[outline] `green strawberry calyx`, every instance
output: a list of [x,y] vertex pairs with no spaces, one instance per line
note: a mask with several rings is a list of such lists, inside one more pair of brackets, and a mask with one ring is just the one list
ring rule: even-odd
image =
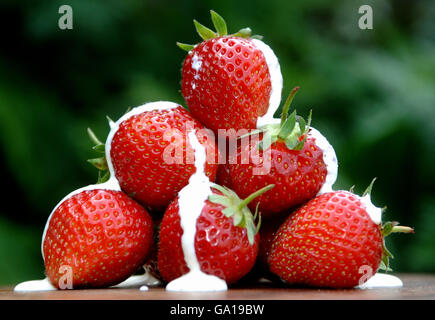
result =
[[303,147],[307,138],[311,123],[312,112],[311,111],[306,122],[302,117],[297,115],[295,110],[289,115],[290,106],[299,88],[298,86],[292,89],[284,104],[280,123],[269,124],[264,126],[245,135],[241,136],[241,138],[251,135],[259,133],[263,134],[262,140],[258,144],[259,150],[266,150],[278,141],[284,142],[286,146],[289,150],[301,150]]
[[[225,21],[219,14],[212,10],[210,10],[212,20],[215,30],[212,30],[201,24],[197,21],[193,20],[196,30],[199,35],[204,41],[218,37],[228,36],[227,25]],[[257,35],[252,35],[252,30],[248,27],[242,29],[235,33],[229,35],[231,36],[244,38],[259,39],[261,40],[264,37]],[[188,52],[193,49],[196,45],[187,44],[176,42],[177,46],[182,49]]]
[[[385,238],[389,235],[393,233],[414,233],[414,229],[410,227],[406,226],[400,226],[398,222],[394,221],[388,221],[379,225],[379,228],[383,239],[382,248],[382,256],[380,265],[379,269],[383,270],[387,272],[392,270],[390,267],[389,262],[390,258],[394,258],[393,254],[389,251],[385,243]],[[368,195],[371,196],[372,189],[373,185],[377,178],[374,178],[361,197],[364,197]],[[386,211],[386,206],[381,210],[382,214]]]
[[[254,216],[247,206],[252,200],[276,186],[272,184],[260,189],[253,193],[243,200],[239,198],[237,194],[229,188],[215,184],[212,184],[212,188],[218,190],[222,194],[213,194],[209,196],[208,200],[213,203],[221,205],[225,207],[221,212],[228,218],[232,217],[234,225],[242,228],[246,228],[249,242],[252,246],[254,242],[254,236],[258,233],[261,223],[261,214],[258,213],[258,205],[257,205]],[[258,221],[256,222],[258,216]]]
[[[110,178],[110,173],[105,154],[106,154],[105,149],[105,145],[96,135],[91,128],[87,128],[87,132],[90,139],[95,146],[92,147],[93,151],[97,152],[100,156],[96,158],[89,159],[86,161],[98,169],[98,177],[97,184],[106,183]],[[110,128],[114,122],[110,117],[106,115],[106,118],[109,124]],[[131,108],[129,107],[124,114],[130,113]]]
[[388,221],[383,224],[380,228],[381,233],[383,237],[383,242],[382,247],[383,251],[382,256],[381,263],[379,268],[387,272],[392,270],[389,265],[389,260],[395,257],[393,255],[386,246],[385,241],[385,237],[393,233],[414,233],[414,229],[410,227],[404,226],[400,226],[398,222],[394,221]]
[[93,129],[88,128],[87,131],[89,137],[94,144],[92,148],[93,150],[101,155],[103,156],[86,160],[91,164],[98,169],[98,177],[97,184],[103,183],[109,180],[110,174],[108,167],[107,160],[105,154],[105,145],[96,135],[92,130]]

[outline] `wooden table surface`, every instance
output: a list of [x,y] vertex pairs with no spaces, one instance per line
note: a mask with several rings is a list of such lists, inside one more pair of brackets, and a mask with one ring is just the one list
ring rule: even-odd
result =
[[428,299],[435,300],[435,275],[399,274],[404,284],[403,288],[366,289],[362,290],[358,289],[340,290],[297,288],[280,287],[275,284],[269,283],[260,283],[250,287],[242,286],[232,288],[225,292],[186,293],[166,292],[163,287],[154,288],[150,288],[149,291],[141,291],[137,288],[125,289],[121,289],[115,288],[111,289],[75,290],[65,290],[41,292],[21,293],[14,292],[12,287],[4,287],[0,288],[0,300],[119,300],[137,300],[141,299],[148,300],[241,300],[308,300],[312,299],[319,300],[331,300],[355,299],[359,300],[384,299],[392,300],[401,299]]

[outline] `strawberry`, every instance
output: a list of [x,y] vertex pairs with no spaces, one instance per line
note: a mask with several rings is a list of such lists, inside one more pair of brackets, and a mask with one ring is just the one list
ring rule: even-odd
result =
[[223,186],[227,186],[227,187],[231,185],[231,180],[228,163],[227,163],[219,165],[217,170],[216,177],[216,183]]
[[108,287],[121,282],[138,270],[144,263],[149,252],[153,236],[152,221],[147,211],[121,191],[100,189],[90,189],[76,192],[69,196],[56,207],[48,221],[42,244],[46,273],[53,286],[59,288],[59,282],[66,269],[62,269],[63,266],[71,267],[72,285],[74,289]]
[[[327,141],[325,149],[325,138],[317,130],[310,128],[311,114],[307,126],[303,119],[297,117],[295,111],[288,117],[288,110],[291,102],[299,87],[295,87],[289,96],[283,109],[283,115],[279,124],[269,124],[252,133],[260,133],[255,140],[254,135],[243,137],[235,155],[231,156],[234,160],[226,165],[229,169],[221,169],[219,181],[223,181],[241,197],[245,197],[257,189],[273,183],[276,187],[257,198],[250,205],[251,210],[257,205],[265,218],[304,203],[315,196],[326,183],[331,185],[336,181],[337,163],[335,153]],[[328,168],[329,159],[331,163]]]
[[[258,250],[259,238],[254,222],[257,214],[253,217],[246,205],[257,196],[273,187],[269,186],[258,191],[242,201],[234,192],[227,188],[213,184],[213,192],[204,203],[202,210],[196,222],[196,231],[194,245],[197,259],[200,264],[201,271],[207,274],[216,276],[224,280],[229,284],[237,281],[249,272],[254,265]],[[189,269],[186,263],[181,240],[183,230],[180,223],[179,204],[178,197],[169,206],[163,217],[159,239],[158,266],[163,279],[169,282],[187,273]]]
[[272,116],[279,104],[282,86],[282,78],[278,61],[272,50],[256,36],[251,36],[251,31],[248,27],[232,35],[228,35],[225,21],[216,12],[211,11],[212,20],[217,32],[212,31],[194,20],[196,30],[203,40],[200,44],[192,45],[177,43],[179,47],[189,52],[182,66],[182,94],[192,115],[217,134],[219,129],[256,129],[258,118],[267,114]]
[[[206,147],[207,155],[207,162],[205,167],[206,175],[214,182],[218,165],[215,156],[217,149],[213,138],[208,131],[181,106],[174,103],[160,101],[143,105],[132,110],[116,122],[111,124],[112,128],[105,145],[105,157],[91,160],[94,165],[104,170],[109,168],[117,179],[123,191],[151,210],[163,212],[176,195],[188,182],[189,178],[195,171],[194,160],[192,148],[185,138],[190,130],[196,130],[200,142]],[[97,149],[101,143],[96,139]]]
[[381,209],[376,207],[371,203],[370,194],[373,182],[362,197],[347,191],[335,191],[322,194],[314,198],[294,212],[279,229],[272,243],[268,260],[270,270],[286,282],[292,284],[301,284],[319,287],[348,288],[357,286],[362,278],[362,268],[371,270],[373,275],[380,267],[388,270],[389,265],[388,258],[393,256],[386,248],[384,238],[392,232],[413,232],[412,228],[399,226],[395,223],[388,222],[381,226]]

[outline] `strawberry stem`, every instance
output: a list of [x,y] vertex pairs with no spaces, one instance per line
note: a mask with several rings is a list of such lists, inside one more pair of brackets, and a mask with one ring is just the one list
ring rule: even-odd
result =
[[404,226],[395,226],[391,229],[391,233],[414,233],[414,229],[410,227]]
[[383,237],[383,245],[382,262],[380,268],[386,271],[392,271],[390,267],[389,266],[389,259],[393,257],[392,253],[387,249],[385,242],[385,237],[386,237],[392,233],[414,233],[414,229],[406,226],[399,226],[399,223],[395,221],[391,222],[392,221],[389,221],[384,223],[384,224],[380,229],[381,233]]
[[289,108],[293,99],[295,95],[299,89],[298,85],[297,87],[293,88],[286,100],[285,104],[284,104],[282,113],[281,118],[280,127],[282,127],[287,119]]
[[274,183],[269,185],[251,194],[246,198],[239,203],[238,208],[240,210],[246,206],[253,200],[260,195],[271,189],[275,187]]

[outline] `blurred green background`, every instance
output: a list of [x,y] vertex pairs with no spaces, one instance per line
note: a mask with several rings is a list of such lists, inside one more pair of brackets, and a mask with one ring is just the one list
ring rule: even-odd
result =
[[[174,45],[176,41],[191,43],[200,42],[192,23],[194,18],[211,27],[209,10],[214,9],[226,18],[230,33],[248,25],[273,48],[280,61],[283,74],[285,95],[294,85],[302,86],[295,102],[299,114],[307,115],[309,109],[313,109],[313,126],[321,130],[335,147],[340,164],[336,188],[346,188],[356,185],[355,191],[362,193],[373,177],[378,177],[372,199],[377,206],[389,206],[385,217],[416,228],[415,236],[395,235],[386,241],[396,256],[392,263],[393,270],[400,272],[435,272],[435,2],[430,0],[412,1],[403,0],[389,1],[332,1],[310,0],[293,1],[257,0],[243,1],[93,0],[29,1],[1,0],[0,5],[0,170],[3,186],[0,210],[0,286],[44,277],[40,246],[41,235],[48,215],[60,199],[72,190],[96,181],[97,173],[85,160],[94,156],[86,132],[88,125],[103,139],[108,132],[105,116],[117,119],[129,108],[154,100],[169,100],[184,103],[180,92],[180,70],[185,54]],[[358,29],[358,7],[363,4],[371,5],[374,12],[374,30]],[[58,9],[64,3],[73,7],[74,30],[58,29]]]

